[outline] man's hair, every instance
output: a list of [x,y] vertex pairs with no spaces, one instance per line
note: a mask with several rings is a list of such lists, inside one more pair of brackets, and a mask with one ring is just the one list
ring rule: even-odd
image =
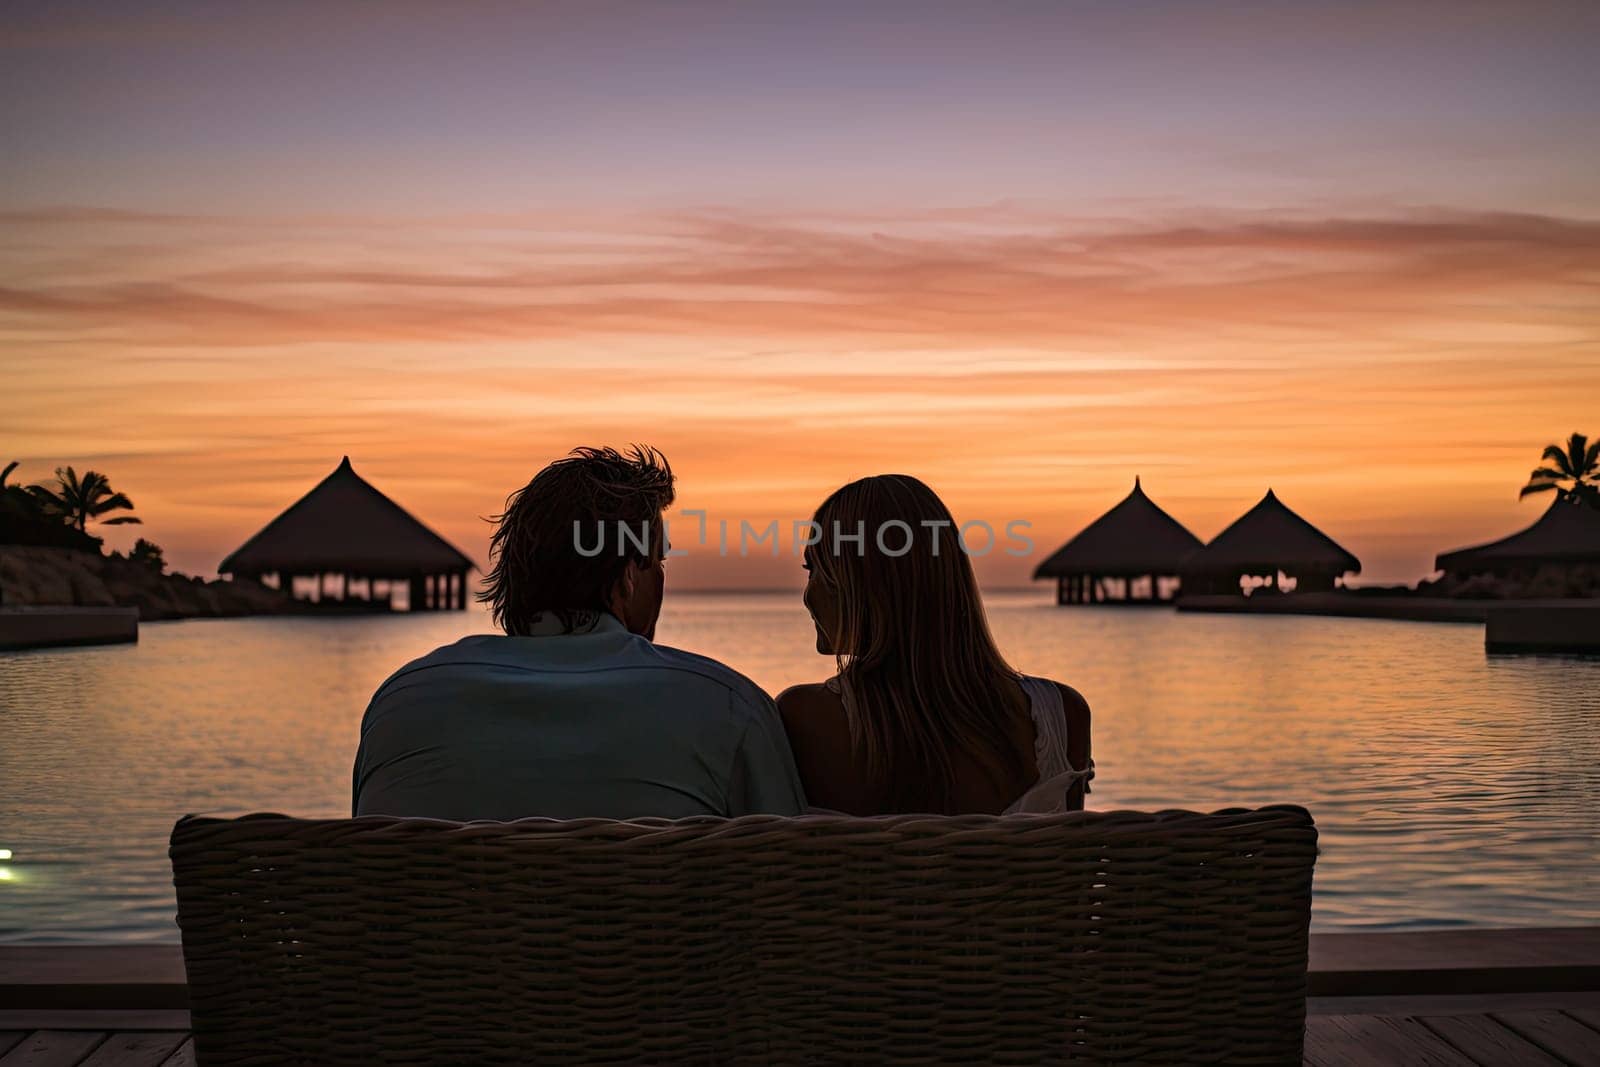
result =
[[[504,513],[490,520],[497,525],[491,539],[492,564],[479,600],[490,605],[496,623],[509,635],[529,634],[534,620],[545,611],[555,614],[567,630],[609,608],[612,591],[630,561],[647,567],[666,551],[662,514],[674,501],[674,476],[665,457],[653,447],[632,445],[624,453],[612,448],[579,448],[543,469],[526,486],[509,496]],[[627,527],[627,536],[619,535],[619,522]]]

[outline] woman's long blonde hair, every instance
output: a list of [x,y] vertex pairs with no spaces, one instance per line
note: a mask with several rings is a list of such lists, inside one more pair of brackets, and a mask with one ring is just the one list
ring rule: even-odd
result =
[[999,653],[988,626],[971,563],[949,509],[927,485],[907,475],[885,474],[848,483],[826,498],[815,515],[822,539],[806,550],[809,564],[836,595],[835,650],[853,744],[877,780],[886,783],[894,811],[952,812],[956,754],[968,752],[999,781],[1023,777],[1027,762],[1015,743],[1016,675]]

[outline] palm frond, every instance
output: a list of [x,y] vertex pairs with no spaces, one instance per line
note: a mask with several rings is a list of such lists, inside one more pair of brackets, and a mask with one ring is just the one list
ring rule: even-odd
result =
[[1535,493],[1555,490],[1564,495],[1566,491],[1560,486],[1553,482],[1542,482],[1540,483],[1531,483],[1522,487],[1519,493],[1519,500]]
[[1586,435],[1575,432],[1569,436],[1568,448],[1569,463],[1575,477],[1581,474],[1584,467],[1584,456],[1588,446]]
[[1569,458],[1565,449],[1555,444],[1546,446],[1540,459],[1553,463],[1562,473],[1563,477],[1575,477],[1575,472],[1571,470]]
[[104,520],[102,525],[142,524],[142,519],[134,516],[121,516]]
[[1569,476],[1558,470],[1546,467],[1542,467],[1534,470],[1528,476],[1530,481],[1545,480],[1566,480]]
[[129,498],[121,492],[117,492],[90,503],[86,510],[91,517],[96,517],[111,511],[125,509],[131,510],[134,506]]
[[82,481],[82,490],[85,496],[92,499],[104,492],[109,492],[109,482],[105,475],[89,469],[84,475]]
[[2,470],[0,470],[0,489],[5,488],[7,480],[12,472],[19,466],[19,461],[12,461]]
[[[1579,474],[1586,474],[1594,470],[1600,463],[1600,439],[1590,444],[1584,455]],[[0,474],[0,483],[4,482],[4,477]]]

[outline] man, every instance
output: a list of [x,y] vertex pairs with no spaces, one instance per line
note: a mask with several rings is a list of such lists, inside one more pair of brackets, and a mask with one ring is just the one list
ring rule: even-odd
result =
[[799,814],[805,802],[786,736],[773,701],[747,678],[708,658],[651,643],[664,592],[665,512],[674,500],[674,475],[660,452],[637,446],[627,451],[583,447],[547,467],[510,499],[491,539],[492,566],[482,596],[505,635],[470,636],[406,665],[379,688],[365,713],[354,770],[354,813],[458,819],[736,816],[749,813]]

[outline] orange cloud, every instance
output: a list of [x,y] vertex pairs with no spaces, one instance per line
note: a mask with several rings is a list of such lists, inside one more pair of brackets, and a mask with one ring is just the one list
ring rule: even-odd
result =
[[[1600,261],[1600,224],[1542,216],[1434,212],[1379,219],[1206,215],[1137,225],[1046,216],[1003,204],[991,208],[896,216],[766,217],[720,212],[627,219],[235,220],[69,208],[0,214],[0,325],[9,398],[1,438],[38,478],[52,462],[94,463],[111,471],[178,564],[203,571],[349,452],[374,480],[481,559],[487,515],[540,464],[579,442],[645,440],[667,449],[684,478],[681,499],[733,519],[800,518],[840,480],[891,468],[925,476],[973,518],[1030,518],[1045,550],[1120,497],[1134,474],[1201,536],[1213,535],[1269,485],[1366,560],[1372,578],[1416,578],[1437,549],[1506,531],[1532,516],[1514,505],[1515,489],[1544,441],[1588,426],[1600,388],[1600,311],[1591,296]],[[793,580],[788,560],[696,560],[679,568],[688,583],[759,584]],[[1023,581],[1033,561],[985,561],[990,581]]]

